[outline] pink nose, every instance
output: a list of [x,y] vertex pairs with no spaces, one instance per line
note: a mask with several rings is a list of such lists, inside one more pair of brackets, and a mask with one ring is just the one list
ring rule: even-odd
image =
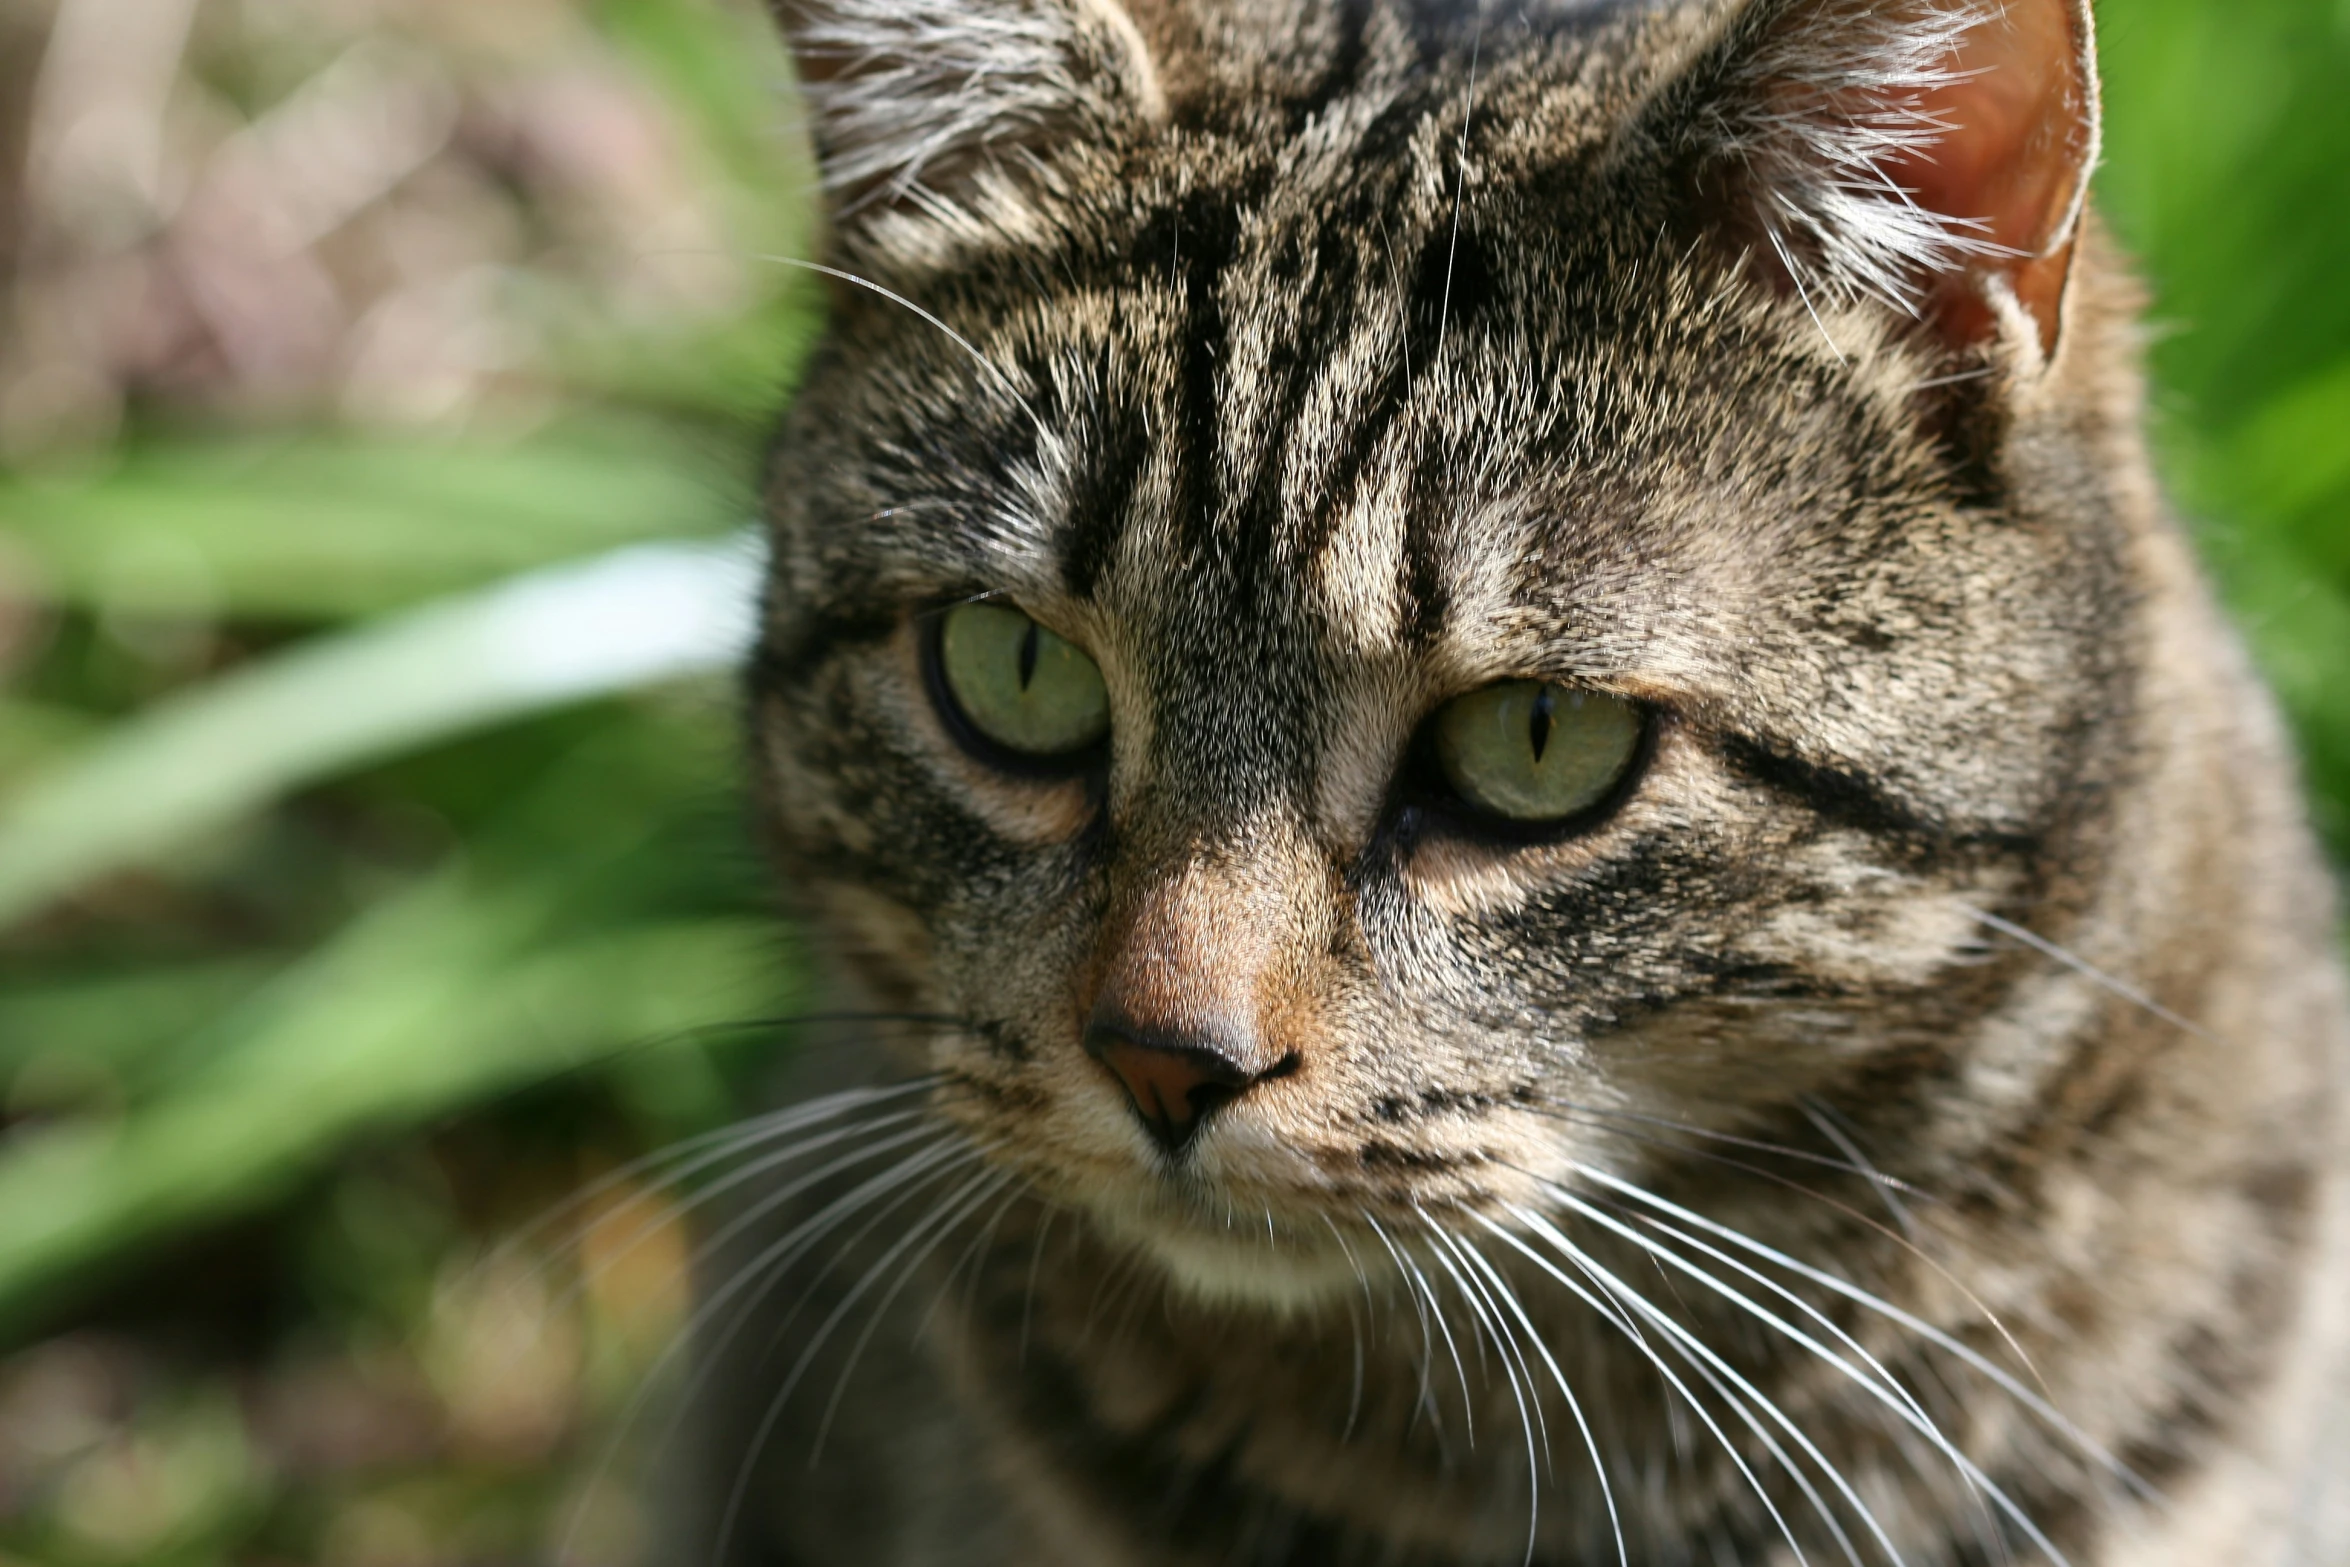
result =
[[1099,1023],[1086,1033],[1085,1048],[1120,1080],[1146,1128],[1170,1155],[1180,1152],[1201,1122],[1258,1080],[1214,1050],[1187,1043],[1157,1040]]

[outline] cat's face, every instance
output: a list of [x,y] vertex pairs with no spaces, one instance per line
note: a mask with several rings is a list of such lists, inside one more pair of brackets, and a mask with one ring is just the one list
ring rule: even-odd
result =
[[[889,1006],[959,1019],[926,1038],[944,1109],[1003,1160],[1204,1292],[1281,1303],[1341,1285],[1380,1225],[1424,1211],[1502,1211],[1580,1164],[1660,1179],[1650,1125],[1753,1132],[1833,1104],[1895,1140],[1926,1125],[1927,1085],[1964,1073],[2003,996],[1983,914],[2052,896],[2111,680],[2095,526],[2031,515],[2033,450],[2005,437],[2032,393],[2013,368],[2043,347],[2015,293],[1948,341],[1863,298],[1788,287],[1695,230],[1683,205],[1683,154],[1643,127],[1672,108],[1674,71],[1726,70],[1680,22],[1480,43],[1477,71],[1373,31],[1348,85],[1326,89],[1313,57],[1245,93],[1228,83],[1037,163],[1026,184],[982,170],[952,202],[915,196],[852,220],[843,253],[838,313],[777,461],[775,587],[754,704],[778,841],[822,922]],[[1989,389],[1963,398],[1932,387],[1957,365]]]

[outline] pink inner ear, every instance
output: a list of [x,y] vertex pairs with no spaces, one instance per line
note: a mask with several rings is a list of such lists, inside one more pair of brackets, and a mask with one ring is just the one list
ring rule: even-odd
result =
[[2096,111],[2084,22],[2067,0],[2008,0],[2003,11],[1986,17],[1965,35],[1952,66],[1961,79],[1922,93],[1918,107],[1953,128],[1929,148],[1888,160],[1888,171],[1924,208],[1949,218],[1984,220],[1987,238],[2015,254],[1980,258],[1937,290],[1928,312],[1945,339],[1959,348],[1984,340],[1995,324],[1979,283],[1984,274],[2004,275],[2020,303],[2038,322],[2043,350],[2053,354],[2074,239],[2079,192],[2094,153]]

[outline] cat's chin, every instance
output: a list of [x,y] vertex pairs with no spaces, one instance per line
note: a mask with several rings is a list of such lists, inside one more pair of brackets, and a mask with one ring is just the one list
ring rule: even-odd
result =
[[1224,1230],[1114,1207],[1096,1211],[1097,1220],[1112,1237],[1146,1254],[1177,1289],[1205,1305],[1291,1316],[1318,1311],[1363,1285],[1355,1263],[1338,1245],[1277,1240],[1255,1231]]

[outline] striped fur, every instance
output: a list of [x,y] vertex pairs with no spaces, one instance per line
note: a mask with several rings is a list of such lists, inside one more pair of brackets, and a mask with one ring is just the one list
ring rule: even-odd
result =
[[[2133,288],[2090,223],[2053,350],[1999,285],[1968,334],[1919,329],[1953,279],[2005,264],[1978,226],[1875,186],[1930,135],[1965,18],[1870,0],[1767,0],[1736,10],[1381,0],[779,0],[814,87],[836,201],[834,324],[774,454],[772,591],[751,693],[763,810],[787,884],[857,995],[920,1024],[884,1030],[847,1077],[935,1072],[932,1164],[849,1167],[758,1206],[713,1269],[700,1533],[679,1561],[1123,1564],[1898,1561],[2333,1567],[2350,1559],[2346,1382],[2345,1025],[2328,898],[2276,723],[2162,509],[2140,444]],[[1485,681],[1534,675],[1623,695],[1659,714],[1639,782],[1596,828],[1554,841],[1498,842],[1420,806],[1397,780],[1427,714]],[[1161,1158],[1078,1037],[1116,943],[1157,919],[1206,975],[1246,975],[1245,1004],[1297,1067],[1220,1114],[1179,1164]],[[980,592],[1010,597],[1100,662],[1117,727],[1101,776],[1004,776],[954,744],[920,675],[919,616]]]

